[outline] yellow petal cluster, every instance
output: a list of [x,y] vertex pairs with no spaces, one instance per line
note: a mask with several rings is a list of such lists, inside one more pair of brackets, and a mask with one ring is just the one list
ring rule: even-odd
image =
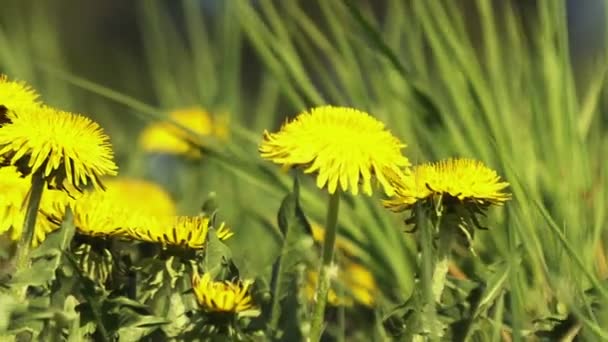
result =
[[410,166],[409,160],[400,152],[406,145],[402,143],[385,128],[384,124],[367,113],[352,108],[328,106],[321,106],[299,114],[294,120],[283,125],[277,133],[264,132],[263,140],[259,147],[259,151],[262,157],[287,167],[295,166],[304,168],[304,173],[317,173],[317,187],[322,188],[327,187],[328,192],[332,194],[340,187],[344,192],[349,190],[356,196],[361,185],[365,194],[372,195],[371,181],[373,176],[380,182],[386,195],[393,195],[394,189],[385,175],[391,170]]
[[[194,249],[201,249],[205,248],[208,232],[211,225],[211,218],[204,216],[174,216],[176,217],[152,218],[149,224],[143,224],[138,226],[134,225],[128,230],[129,237],[135,239],[148,242],[159,243],[165,247],[172,246]],[[233,234],[223,223],[218,229],[218,239],[223,240],[230,238]]]
[[145,219],[137,213],[130,210],[125,204],[127,202],[118,201],[114,196],[108,196],[104,191],[93,191],[84,194],[81,198],[77,199],[73,207],[74,222],[77,232],[83,235],[94,237],[106,238],[110,237],[117,238],[125,238],[128,226]]
[[422,164],[414,167],[410,174],[396,173],[392,176],[392,183],[395,188],[395,196],[383,202],[386,207],[394,211],[400,211],[410,209],[419,201],[425,201],[436,196],[443,196],[445,201],[456,200],[462,203],[468,203],[475,204],[481,207],[492,205],[499,205],[510,199],[511,195],[504,191],[509,184],[501,180],[500,176],[493,170],[488,168],[481,162],[476,160],[463,158],[452,158],[433,163]]
[[[142,132],[139,139],[139,143],[144,151],[152,153],[162,153],[180,155],[191,158],[196,159],[201,157],[200,149],[195,145],[200,144],[199,137],[184,131],[184,130],[167,122],[158,122],[148,125]],[[212,119],[209,113],[198,107],[194,107],[175,110],[170,113],[169,118],[174,122],[188,129],[198,135],[206,136],[214,134],[214,127]]]
[[201,308],[207,311],[211,312],[232,313],[236,314],[248,311],[255,311],[257,310],[253,303],[253,299],[249,293],[250,288],[254,282],[250,280],[232,282],[230,281],[213,281],[209,273],[205,273],[201,278],[197,273],[192,277],[192,287],[197,301]]
[[[18,241],[21,237],[25,216],[25,207],[29,189],[31,185],[31,177],[22,177],[18,171],[13,167],[0,168],[0,234],[10,231],[10,240]],[[39,214],[37,218],[35,229],[34,238],[32,244],[35,248],[45,239],[46,235],[59,227],[57,222],[53,222],[47,219],[47,215],[43,215],[42,213],[54,212],[54,208],[65,206],[71,199],[62,191],[48,190],[43,193],[40,205]]]
[[171,197],[168,192],[159,185],[155,183],[141,179],[125,177],[114,177],[105,179],[103,182],[106,188],[105,195],[113,200],[127,207],[129,211],[143,215],[164,217],[165,216],[174,216],[176,213],[176,207],[175,202]]
[[[155,226],[158,222],[156,216],[169,217],[174,216],[176,210],[174,202],[166,191],[156,184],[140,179],[120,177],[105,179],[106,191],[99,190],[87,192],[75,201],[73,205],[74,221],[77,230],[80,234],[97,237],[113,237],[128,238],[127,230],[135,227],[139,228],[151,226]],[[65,208],[56,208],[55,213],[52,217],[58,222],[62,219]]]
[[0,126],[13,120],[16,116],[26,114],[40,106],[39,95],[28,85],[23,82],[9,80],[6,75],[0,75]]
[[4,124],[0,130],[0,155],[10,164],[17,166],[20,171],[25,174],[35,173],[40,170],[50,186],[55,188],[66,189],[64,182],[80,190],[84,186],[91,185],[95,188],[101,188],[100,176],[117,174],[117,167],[113,160],[113,152],[108,138],[97,124],[86,117],[42,106],[25,116],[15,117],[10,124]]

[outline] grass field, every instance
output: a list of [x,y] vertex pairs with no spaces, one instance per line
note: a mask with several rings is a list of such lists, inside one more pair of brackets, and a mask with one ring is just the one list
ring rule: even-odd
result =
[[[565,0],[526,2],[387,0],[380,5],[373,1],[224,1],[211,8],[193,0],[168,1],[135,1],[137,48],[90,41],[82,49],[70,39],[70,30],[94,30],[49,4],[9,1],[0,14],[0,71],[11,81],[27,82],[47,105],[91,117],[109,137],[119,175],[99,177],[107,185],[107,197],[98,190],[66,196],[67,189],[44,190],[40,207],[31,209],[37,183],[51,185],[49,176],[36,183],[36,173],[18,181],[0,180],[0,297],[0,340],[99,341],[228,340],[318,340],[315,324],[322,323],[322,341],[446,340],[489,341],[608,341],[608,269],[606,233],[608,201],[608,143],[606,26],[596,33],[595,51],[583,57],[574,53]],[[500,205],[481,206],[480,228],[440,219],[453,208],[469,208],[453,193],[428,195],[432,205],[420,199],[403,213],[387,210],[382,184],[372,180],[372,196],[317,186],[317,174],[280,166],[263,156],[264,132],[278,132],[299,114],[324,105],[353,108],[369,113],[406,146],[401,152],[414,167],[448,158],[471,158],[496,171],[511,197]],[[9,129],[19,121],[11,116],[11,94],[0,86],[0,105],[8,109],[8,124],[0,111],[0,164],[16,164]],[[370,151],[372,160],[385,153],[371,141],[354,141],[353,150],[335,158],[349,159]],[[150,219],[161,215],[196,220],[201,244],[178,242],[192,239],[191,226]],[[54,226],[35,249],[20,234],[48,222]],[[332,245],[332,213],[337,214],[335,252],[330,266],[321,249]],[[205,274],[226,281],[214,289],[196,291]],[[163,235],[159,224],[185,228],[183,240]],[[323,311],[317,285],[331,278],[327,307]],[[339,140],[339,132],[321,127],[317,139]],[[301,148],[310,148],[318,141],[306,135]],[[158,184],[153,193],[136,179]],[[239,305],[239,293],[252,303]],[[23,136],[27,140],[39,135],[33,130]],[[461,204],[442,202],[448,197]]]

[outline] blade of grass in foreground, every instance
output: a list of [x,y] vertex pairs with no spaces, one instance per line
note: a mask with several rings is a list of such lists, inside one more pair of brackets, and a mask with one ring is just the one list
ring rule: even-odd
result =
[[580,258],[575,248],[571,245],[546,209],[539,201],[534,201],[539,211],[546,220],[554,235],[558,237],[561,243],[564,248],[583,274],[598,291],[604,300],[608,300],[608,291],[591,272]]

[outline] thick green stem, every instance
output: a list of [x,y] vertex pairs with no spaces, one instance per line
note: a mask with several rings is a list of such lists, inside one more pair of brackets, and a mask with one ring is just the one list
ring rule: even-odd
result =
[[23,228],[20,240],[19,241],[17,250],[16,261],[17,271],[21,271],[28,267],[29,255],[34,235],[36,221],[45,183],[42,172],[41,173],[42,167],[40,170],[32,175],[32,184],[29,196]]
[[322,262],[319,274],[318,283],[316,293],[316,303],[313,309],[313,313],[309,338],[309,341],[314,342],[319,341],[322,334],[325,310],[327,299],[327,295],[329,291],[331,283],[330,275],[335,243],[337,232],[337,223],[339,208],[339,190],[330,195],[328,206],[327,218],[323,249]]
[[437,250],[433,274],[433,292],[435,301],[440,302],[443,291],[445,287],[451,252],[452,241],[454,235],[452,229],[446,229],[439,232],[437,247]]
[[429,334],[431,340],[438,340],[438,335],[435,330],[437,317],[436,316],[435,295],[433,289],[433,274],[435,266],[435,253],[433,245],[434,231],[433,227],[427,224],[425,212],[423,207],[419,205],[415,208],[416,212],[416,225],[419,233],[421,254],[421,286],[423,293],[423,303],[422,307],[423,317],[424,331]]
[[281,253],[279,256],[278,265],[275,282],[273,290],[272,307],[271,306],[270,322],[268,327],[269,331],[269,335],[274,337],[277,331],[279,323],[280,315],[280,299],[279,294],[282,292],[281,287],[283,280],[283,274],[285,267],[286,259],[285,254],[287,242],[287,236],[285,236]]

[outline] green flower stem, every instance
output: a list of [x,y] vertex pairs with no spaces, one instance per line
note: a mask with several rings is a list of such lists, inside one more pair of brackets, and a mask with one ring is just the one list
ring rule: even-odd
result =
[[316,302],[313,311],[309,341],[314,342],[319,341],[322,334],[325,309],[327,300],[327,296],[331,284],[330,275],[331,265],[333,257],[337,230],[337,223],[339,208],[339,190],[330,195],[328,206],[327,218],[323,249],[322,262],[319,274],[319,280],[316,292]]
[[416,221],[416,225],[419,235],[419,241],[421,252],[421,274],[420,278],[423,295],[422,309],[423,319],[423,330],[429,334],[431,340],[438,340],[438,335],[435,331],[435,323],[437,319],[436,315],[435,296],[433,292],[433,273],[435,260],[435,256],[433,244],[433,227],[427,224],[424,209],[421,205],[417,205],[415,209]]
[[23,228],[20,240],[19,241],[17,249],[16,261],[17,271],[21,271],[28,267],[29,255],[34,235],[37,216],[44,188],[45,182],[42,171],[42,167],[37,172],[32,175],[32,184],[29,196]]
[[[433,295],[436,302],[440,302],[441,296],[445,287],[446,282],[451,251],[452,242],[454,235],[451,229],[440,230],[439,233],[437,247],[436,259],[433,274]],[[440,229],[442,227],[436,227]]]
[[[287,236],[285,236],[281,253],[279,256],[278,267],[276,271],[276,277],[274,287],[272,291],[273,294],[270,318],[270,322],[268,326],[269,337],[270,336],[274,337],[277,332],[279,325],[279,321],[281,312],[279,295],[282,291],[283,273],[286,266],[287,259],[285,254],[287,249]],[[286,233],[290,234],[291,229]]]

